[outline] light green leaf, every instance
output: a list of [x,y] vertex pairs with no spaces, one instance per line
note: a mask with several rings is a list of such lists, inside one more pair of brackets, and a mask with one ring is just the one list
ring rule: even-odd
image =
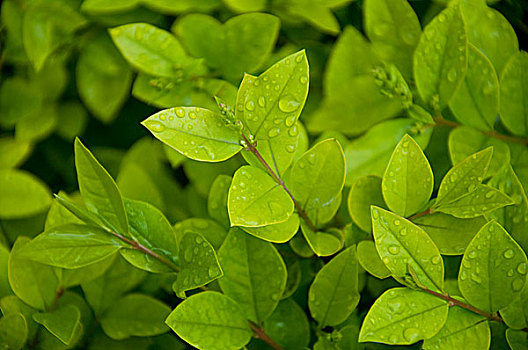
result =
[[12,137],[4,136],[0,138],[0,169],[9,168],[14,168],[23,163],[27,158],[32,150],[32,146],[29,142],[18,140]]
[[527,261],[526,255],[516,242],[512,239],[508,233],[501,225],[494,221],[489,221],[477,234],[469,244],[463,257],[458,277],[459,288],[462,294],[470,304],[480,309],[490,312],[494,312],[510,304],[520,293],[526,285]]
[[[191,345],[202,350],[236,350],[242,348],[250,341],[252,334],[247,321],[245,312],[238,304],[228,297],[216,292],[209,291],[197,294],[192,296],[181,303],[176,307],[165,321],[168,326],[173,329],[176,334]],[[215,310],[215,313],[209,313],[210,310]]]
[[305,312],[293,299],[289,298],[280,302],[274,312],[264,323],[264,328],[267,334],[280,345],[287,349],[296,350],[305,349],[310,341],[310,326]]
[[355,224],[361,229],[366,232],[371,232],[372,228],[370,210],[370,205],[375,205],[379,207],[386,207],[381,190],[382,179],[376,176],[364,176],[357,179],[350,188],[348,199],[348,211]]
[[181,269],[176,280],[173,285],[173,289],[178,297],[183,297],[185,291],[200,287],[222,276],[223,272],[219,264],[216,253],[210,243],[199,234],[188,232],[182,238],[180,242],[180,255],[179,257]]
[[140,71],[152,75],[171,78],[180,78],[186,73],[190,73],[190,71],[202,71],[201,63],[198,60],[188,57],[178,40],[170,33],[147,23],[132,23],[110,29],[109,32],[115,44],[125,59],[134,67]]
[[178,19],[172,30],[181,39],[182,43],[190,54],[195,57],[204,58],[207,65],[216,70],[229,81],[239,81],[245,72],[252,73],[261,66],[271,52],[277,38],[280,25],[280,21],[277,17],[264,13],[251,13],[232,17],[223,24],[213,17],[202,14],[193,13]]
[[511,164],[515,172],[518,177],[519,182],[521,183],[524,188],[528,188],[528,148],[520,144],[510,143],[508,145],[510,149],[511,155]]
[[113,263],[115,259],[115,255],[110,255],[110,256],[98,262],[89,265],[85,267],[72,269],[62,269],[58,274],[60,281],[60,283],[63,288],[67,288],[77,286],[83,283],[85,283],[97,278],[104,274]]
[[221,174],[216,177],[213,183],[210,187],[210,190],[208,196],[208,210],[209,216],[214,219],[225,227],[229,228],[230,226],[227,204],[228,193],[232,180],[231,176]]
[[203,12],[209,12],[220,6],[220,0],[202,0],[198,2],[193,0],[181,0],[177,1],[169,0],[140,0],[142,5],[147,7],[157,12],[169,15],[192,11]]
[[528,327],[528,288],[525,287],[521,293],[509,305],[504,308],[500,310],[500,314],[503,319],[508,327],[515,329],[522,329]]
[[284,189],[279,185],[266,173],[258,168],[250,166],[242,166],[235,174],[228,195],[228,208],[231,225],[236,226],[257,227],[284,222],[292,215],[294,208],[293,202]]
[[23,348],[27,340],[28,334],[28,330],[26,321],[24,317],[21,313],[17,313],[13,314],[10,314],[0,318],[0,347],[6,346],[6,349],[18,350]]
[[116,180],[116,182],[123,197],[148,203],[161,210],[165,210],[164,199],[160,190],[152,178],[156,175],[147,173],[143,168],[134,162],[121,162],[119,174]]
[[293,0],[286,3],[288,13],[291,13],[294,17],[298,17],[306,21],[321,31],[328,34],[335,35],[340,31],[339,23],[329,7],[331,5],[327,2],[318,0]]
[[15,127],[15,138],[22,141],[36,142],[48,136],[54,129],[57,122],[57,106],[53,103],[48,104],[44,104],[41,109],[17,121]]
[[0,115],[0,124],[4,127],[11,127],[19,120],[40,110],[43,98],[41,91],[39,91],[38,87],[28,81],[18,76],[5,79],[0,88],[0,105],[2,112]]
[[76,136],[82,134],[88,121],[88,114],[82,104],[76,101],[70,101],[57,105],[57,121],[55,127],[55,132],[64,139],[70,142],[73,141]]
[[287,279],[285,288],[281,296],[281,300],[284,300],[292,296],[298,289],[301,282],[302,274],[301,263],[297,260],[291,261],[293,260],[286,260],[287,272]]
[[240,151],[242,147],[239,142],[240,138],[240,134],[237,129],[227,124],[221,115],[205,109],[197,107],[178,107],[161,111],[151,116],[142,122],[142,123],[155,137],[178,151],[187,157],[195,160],[211,162],[217,162],[225,160],[231,157]]
[[479,151],[491,146],[493,147],[493,155],[486,176],[493,176],[510,162],[510,151],[506,143],[496,138],[489,137],[478,131],[470,127],[460,126],[449,133],[448,144],[449,153],[452,163],[456,165],[458,163],[468,156]]
[[105,169],[101,165],[89,150],[76,137],[75,144],[75,162],[80,193],[86,206],[89,210],[103,218],[110,227],[119,233],[128,235],[128,223],[122,199],[119,191],[115,182]]
[[232,11],[236,13],[252,12],[261,11],[265,10],[266,6],[266,0],[223,0],[224,4]]
[[[59,224],[68,223],[85,223],[92,226],[99,227],[110,229],[105,226],[103,218],[97,214],[89,211],[82,205],[75,202],[70,199],[63,193],[59,192],[60,193],[55,195],[56,202],[68,211],[66,222],[59,222]],[[76,220],[70,220],[72,215]],[[51,225],[50,228],[54,226],[55,225]],[[51,208],[50,210],[50,211],[54,208]]]
[[84,0],[81,6],[82,11],[90,14],[115,13],[123,12],[134,9],[140,4],[141,0]]
[[33,319],[38,323],[44,326],[48,331],[59,339],[63,344],[69,345],[74,339],[75,333],[78,327],[82,327],[80,321],[81,314],[79,309],[75,306],[70,304],[58,308],[50,312],[36,313],[33,315]]
[[370,0],[365,2],[363,9],[364,13],[365,29],[366,33],[378,55],[385,61],[392,62],[397,66],[404,76],[410,78],[412,75],[412,56],[415,48],[418,43],[421,33],[420,23],[414,11],[408,2],[404,0]]
[[423,349],[428,350],[435,349],[456,350],[454,349],[466,348],[470,345],[474,349],[488,349],[490,345],[491,335],[490,328],[486,318],[461,308],[456,307],[452,307],[449,311],[446,323],[440,331],[433,337],[425,340],[423,344]]
[[[313,220],[317,219],[318,212],[341,193],[345,180],[346,166],[343,151],[339,143],[334,139],[328,139],[318,143],[310,149],[299,159],[295,163],[292,167],[288,178],[287,185],[292,194],[302,209],[308,213],[309,217]],[[319,223],[315,222],[316,227]]]
[[373,206],[371,210],[373,227],[373,233],[375,240],[376,248],[381,259],[394,276],[402,278],[412,269],[420,282],[428,288],[434,290],[439,291],[443,291],[444,273],[444,267],[442,258],[438,249],[426,232],[408,220],[390,212]]
[[182,239],[185,234],[190,232],[199,234],[205,238],[212,246],[216,251],[219,249],[228,233],[226,229],[214,221],[209,219],[199,218],[191,218],[181,221],[174,225],[174,228],[178,243]]
[[331,326],[335,326],[345,321],[356,307],[359,301],[358,280],[358,263],[356,253],[356,246],[351,246],[336,256],[321,269],[316,276],[309,290],[308,305],[312,316],[318,323],[319,327]]
[[421,340],[430,338],[439,332],[448,317],[448,304],[444,301],[431,295],[415,290],[407,288],[394,288],[387,291],[380,296],[373,305],[366,316],[360,331],[359,338],[359,342],[371,341],[394,345],[409,345]]
[[490,146],[483,150],[466,157],[447,172],[441,182],[436,201],[432,208],[436,209],[441,208],[442,205],[450,203],[476,190],[486,175],[491,159],[493,150]]
[[24,317],[27,328],[27,338],[32,339],[36,335],[39,325],[33,321],[32,316],[36,311],[36,310],[26,304],[20,299],[14,295],[10,295],[0,299],[0,308],[3,315],[4,316],[12,315],[16,314],[16,315],[20,314]]
[[45,264],[65,268],[80,268],[100,261],[113,254],[125,245],[124,242],[102,229],[88,225],[72,224],[67,224],[54,227],[44,232],[27,244],[18,252],[18,256]]
[[17,297],[32,307],[40,310],[44,310],[51,306],[56,295],[56,291],[59,285],[59,282],[55,273],[54,268],[18,256],[18,252],[22,250],[25,245],[30,241],[29,238],[21,236],[17,239],[12,248],[9,263],[9,280],[11,288]]
[[473,218],[487,213],[505,206],[514,204],[515,202],[509,197],[500,191],[490,186],[480,184],[474,191],[463,196],[449,203],[441,205],[437,210],[441,212],[449,214],[459,218]]
[[481,130],[492,130],[494,125],[499,108],[499,83],[497,75],[493,66],[483,53],[474,46],[469,43],[468,50],[468,69],[464,79],[453,96],[449,104],[451,110],[457,119],[465,125],[477,128]]
[[486,222],[483,216],[470,219],[461,219],[438,212],[432,214],[419,217],[412,221],[424,230],[433,241],[438,248],[441,254],[446,255],[459,255],[463,254],[467,246],[471,240]]
[[525,349],[528,345],[528,333],[522,331],[510,329],[506,329],[506,336],[508,344],[512,350],[521,350]]
[[70,6],[62,2],[56,1],[51,2],[42,0],[29,3],[25,11],[22,27],[23,41],[25,50],[29,59],[36,71],[40,70],[49,56],[59,48],[69,42],[72,38],[74,32],[84,27],[88,24],[87,20],[78,13]]
[[299,228],[300,222],[299,216],[294,212],[286,221],[279,223],[258,227],[245,227],[241,226],[240,228],[246,232],[256,237],[272,243],[283,243],[289,241],[297,232]]
[[462,11],[467,30],[468,41],[486,55],[493,64],[497,73],[501,73],[509,59],[513,55],[518,51],[518,43],[517,36],[513,27],[503,15],[497,10],[488,6],[482,1],[478,4],[473,1],[458,1]]
[[0,219],[12,219],[28,217],[43,212],[48,209],[51,203],[51,196],[47,185],[41,180],[35,176],[25,171],[12,169],[0,170],[0,203]]
[[528,52],[522,51],[511,57],[504,68],[500,77],[500,115],[502,123],[515,135],[525,136],[528,135],[528,101],[528,68]]
[[183,164],[183,169],[188,179],[196,189],[203,197],[207,197],[210,191],[210,189],[216,177],[221,174],[232,176],[238,168],[244,164],[240,157],[234,157],[224,161],[215,163],[186,160]]
[[0,298],[4,297],[4,296],[12,294],[11,288],[9,284],[8,274],[9,268],[8,263],[9,265],[9,260],[10,252],[8,248],[1,244],[0,245]]
[[219,281],[220,286],[225,294],[233,299],[244,309],[247,316],[250,320],[259,323],[267,319],[277,306],[286,284],[287,276],[286,266],[276,248],[270,243],[251,236],[239,229],[231,229],[219,252],[219,260],[225,275]]
[[357,178],[367,175],[371,175],[382,176],[393,151],[397,144],[406,133],[410,134],[420,146],[423,150],[427,145],[431,135],[430,129],[420,133],[414,132],[416,122],[411,119],[397,119],[383,122],[373,127],[360,137],[347,144],[344,149],[347,167],[346,184],[351,186]]
[[382,179],[382,192],[385,202],[392,211],[402,216],[406,217],[415,213],[422,208],[429,200],[433,190],[434,183],[432,170],[427,159],[423,153],[419,145],[409,135],[405,135],[396,147],[390,159]]
[[453,94],[464,78],[467,66],[467,40],[466,31],[461,12],[457,5],[444,10],[427,25],[414,54],[413,66],[417,89],[423,100],[435,110],[441,110],[447,105]]
[[[331,234],[326,232],[319,231],[313,232],[303,219],[301,222],[301,228],[303,235],[307,242],[309,247],[316,255],[321,256],[327,256],[332,255],[339,251],[342,248],[343,244],[342,240]],[[303,247],[304,250],[308,253]]]
[[368,240],[360,241],[357,247],[357,252],[358,260],[361,266],[370,274],[376,277],[376,278],[383,279],[391,276],[391,271],[387,269],[387,268],[379,256],[375,245],[373,241]]
[[[178,264],[178,248],[175,233],[171,225],[163,214],[159,210],[147,203],[128,199],[125,199],[124,203],[128,218],[130,234],[136,241],[173,264]],[[152,272],[173,272],[170,267],[152,257],[137,250],[131,249],[123,249],[120,252],[123,257],[134,266]]]
[[168,327],[164,323],[164,319],[170,314],[170,308],[163,303],[149,296],[140,294],[128,294],[115,302],[100,320],[102,328],[107,335],[114,339],[125,339],[131,336],[152,336],[162,334],[168,331]]
[[128,96],[132,80],[132,72],[111,41],[106,33],[102,33],[88,42],[81,52],[76,67],[76,82],[79,95],[89,111],[100,120],[106,123],[113,121]]

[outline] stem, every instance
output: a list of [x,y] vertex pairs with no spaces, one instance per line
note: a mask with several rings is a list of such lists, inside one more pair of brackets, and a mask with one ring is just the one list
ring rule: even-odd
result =
[[54,299],[50,307],[49,306],[48,312],[50,312],[54,310],[60,298],[61,298],[65,291],[63,288],[64,287],[59,286],[56,291],[56,294]]
[[417,213],[409,217],[408,220],[412,221],[413,220],[422,216],[429,215],[433,213],[434,212],[432,208],[425,209],[427,210]]
[[250,142],[246,136],[242,133],[241,135],[247,146],[247,150],[249,150],[259,161],[266,169],[273,178],[286,192],[292,200],[298,213],[303,219],[307,224],[312,231],[317,232],[318,230],[314,223],[310,219],[307,214],[301,206],[296,200],[289,190],[286,186],[283,180],[273,171],[269,165],[264,159],[258,150],[255,142]]
[[[417,287],[422,291],[429,294],[439,298],[448,302],[450,307],[457,306],[482,316],[486,318],[490,321],[494,321],[505,324],[505,322],[502,318],[498,313],[489,313],[463,302],[451,297],[447,294],[442,294],[431,290],[425,287]],[[528,327],[521,330],[528,333]]]
[[[524,145],[528,145],[528,138],[518,137],[509,135],[505,135],[494,131],[486,131],[478,130],[485,135],[508,142],[521,144]],[[441,125],[449,127],[454,128],[461,126],[462,124],[452,121],[444,119],[442,115],[438,115],[434,120],[436,125]]]
[[250,327],[254,333],[255,335],[253,336],[257,339],[260,339],[268,344],[273,349],[277,350],[281,350],[284,348],[278,344],[270,337],[267,334],[264,329],[260,327],[251,321],[248,321]]
[[111,234],[132,246],[132,248],[140,251],[146,254],[151,256],[162,263],[166,265],[170,268],[176,272],[180,271],[179,267],[164,257],[154,252],[148,248],[135,241],[128,238],[116,232],[110,231]]

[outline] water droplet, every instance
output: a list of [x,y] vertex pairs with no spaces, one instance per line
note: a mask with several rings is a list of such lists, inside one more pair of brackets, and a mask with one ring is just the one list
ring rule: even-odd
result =
[[474,250],[473,250],[468,253],[468,257],[471,259],[475,258],[477,256],[477,252]]
[[514,292],[515,291],[519,291],[524,287],[525,283],[525,279],[519,278],[513,281],[511,286]]
[[399,253],[400,251],[400,247],[396,245],[390,245],[388,249],[389,253],[395,255]]
[[439,22],[445,22],[446,18],[445,14],[441,13],[438,17]]
[[291,115],[285,118],[285,124],[287,127],[291,127],[295,122],[296,121],[296,117],[295,115]]
[[511,249],[509,249],[503,252],[503,254],[504,258],[509,259],[513,258],[515,254],[513,250]]
[[485,198],[489,199],[495,196],[495,192],[494,191],[490,191],[485,194]]
[[192,119],[196,119],[197,117],[196,113],[194,112],[190,112],[189,114],[189,118]]
[[380,37],[385,35],[389,28],[387,24],[382,23],[374,27],[374,31],[373,31],[375,35]]
[[248,111],[253,111],[255,108],[255,103],[251,100],[250,100],[246,102],[245,106]]
[[185,116],[185,112],[183,108],[178,108],[180,107],[176,108],[175,112],[178,117],[181,118]]
[[303,54],[299,54],[296,58],[295,61],[298,63],[300,63],[302,60],[304,56]]
[[407,228],[402,228],[400,231],[400,235],[402,236],[406,236],[408,232],[407,233]]
[[147,120],[145,123],[146,127],[151,131],[156,132],[161,132],[165,130],[165,125],[157,121],[153,120]]
[[431,259],[432,264],[437,265],[441,262],[441,258],[440,256],[436,256]]
[[185,249],[184,256],[185,261],[190,262],[192,261],[193,253],[191,247],[187,247],[189,248]]
[[520,263],[517,267],[517,272],[523,275],[525,275],[527,272],[527,264],[523,262],[524,263]]
[[455,81],[457,77],[457,73],[456,68],[452,67],[448,72],[447,74],[447,78],[450,82],[454,82]]
[[307,77],[304,76],[300,78],[300,82],[303,84],[306,84],[308,80]]
[[316,164],[315,163],[316,158],[314,153],[310,153],[307,158],[309,163],[312,165]]
[[212,278],[216,277],[218,275],[218,271],[217,270],[214,266],[210,266],[212,267],[209,267],[208,272],[209,277]]
[[511,277],[515,274],[514,273],[513,269],[510,269],[507,273],[508,278],[509,277]]
[[392,334],[389,338],[389,343],[396,344],[397,344],[399,340],[399,336],[395,334]]
[[374,219],[378,219],[379,217],[379,213],[378,209],[374,208],[372,210],[372,216]]
[[463,281],[466,280],[467,276],[466,272],[464,271],[462,271],[460,275],[460,279]]
[[274,202],[270,202],[268,205],[271,212],[273,214],[277,216],[281,216],[284,212],[284,208],[278,203]]
[[273,301],[277,301],[279,299],[279,295],[278,293],[274,293],[271,295],[271,298]]
[[299,108],[300,104],[293,96],[289,94],[284,94],[286,95],[281,96],[279,100],[279,109],[283,112],[288,113],[296,111]]
[[475,282],[480,284],[481,282],[482,284],[482,280],[479,275],[478,275],[474,273],[472,273],[471,276],[471,280]]
[[468,186],[468,192],[472,192],[476,189],[476,185],[474,184],[472,184]]
[[298,125],[295,125],[289,129],[288,134],[292,137],[294,137],[298,135],[299,130],[297,126]]
[[160,120],[164,121],[166,118],[167,117],[163,114],[160,114],[159,117]]
[[280,128],[273,128],[268,131],[268,137],[272,138],[275,137],[280,134],[281,130]]
[[396,220],[395,219],[393,223],[395,224],[393,225],[399,226],[401,222],[399,222],[401,221],[397,219]]
[[413,343],[418,340],[420,336],[420,332],[419,329],[415,328],[409,328],[404,330],[404,336],[407,341],[411,343]]
[[258,103],[260,107],[264,108],[266,104],[266,101],[264,96],[260,96],[258,99]]
[[286,146],[286,151],[289,153],[294,153],[296,150],[296,146],[291,144]]
[[198,245],[199,244],[203,242],[203,240],[201,236],[196,236],[195,241]]

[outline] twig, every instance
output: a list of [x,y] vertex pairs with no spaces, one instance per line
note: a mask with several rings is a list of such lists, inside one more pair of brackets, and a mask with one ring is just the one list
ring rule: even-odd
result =
[[242,133],[241,135],[243,139],[247,146],[247,150],[251,152],[259,161],[266,169],[273,178],[286,192],[292,200],[298,213],[303,219],[307,224],[312,231],[317,232],[318,230],[308,216],[306,212],[296,200],[292,194],[286,186],[283,180],[273,171],[269,165],[264,159],[258,150],[256,144],[252,142]]
[[251,321],[248,321],[250,327],[254,333],[254,336],[256,339],[260,339],[268,344],[273,349],[277,350],[281,350],[284,348],[278,344],[270,337],[267,334],[264,329],[260,327]]
[[434,212],[432,208],[429,208],[419,213],[417,213],[409,217],[408,220],[412,221],[413,220],[422,216],[429,215],[433,213]]

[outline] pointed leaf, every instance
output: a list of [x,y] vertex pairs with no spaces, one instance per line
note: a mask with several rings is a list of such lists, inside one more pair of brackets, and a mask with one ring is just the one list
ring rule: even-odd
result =
[[348,211],[355,224],[362,230],[366,232],[371,232],[372,228],[370,209],[371,204],[381,207],[385,207],[385,203],[381,191],[382,179],[376,176],[365,176],[357,179],[351,187],[348,198]]
[[510,58],[501,75],[500,82],[500,116],[503,123],[513,134],[523,136],[528,135],[528,108],[527,104],[528,94],[526,91],[528,91],[528,53],[523,50]]
[[370,274],[376,277],[376,278],[383,279],[391,276],[391,271],[387,269],[387,268],[379,256],[375,245],[373,241],[365,240],[360,242],[357,246],[357,252],[358,260],[361,266]]
[[274,243],[283,243],[289,241],[297,232],[299,228],[300,222],[299,216],[294,213],[287,220],[283,222],[259,227],[245,227],[241,226],[240,228],[252,235],[263,240]]
[[75,306],[70,304],[58,308],[50,312],[39,313],[33,314],[33,319],[38,323],[44,326],[48,331],[59,339],[63,344],[69,345],[74,339],[76,329],[81,326],[80,319],[81,315],[79,309]]
[[321,256],[327,256],[332,255],[339,251],[343,246],[343,241],[331,234],[326,232],[320,231],[315,232],[308,226],[304,220],[301,220],[301,228],[303,235],[307,242],[309,247],[316,255]]

